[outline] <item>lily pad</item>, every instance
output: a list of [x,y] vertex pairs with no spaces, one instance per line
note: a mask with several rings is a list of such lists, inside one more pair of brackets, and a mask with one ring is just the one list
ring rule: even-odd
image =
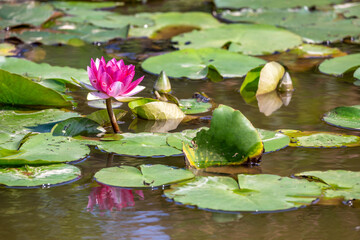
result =
[[[110,124],[110,121],[109,116],[107,110],[103,109],[104,110],[99,110],[92,113],[86,116],[88,118],[96,122],[102,126],[104,126]],[[128,111],[126,111],[122,109],[113,109],[113,111],[117,120],[118,120],[125,116],[127,112]]]
[[324,198],[342,198],[346,201],[351,200],[360,200],[360,172],[349,171],[343,170],[329,170],[327,171],[314,171],[302,172],[294,175],[299,176],[311,179],[320,181],[320,185],[324,190]]
[[360,53],[356,54],[352,54],[327,60],[326,60],[320,64],[319,69],[321,72],[337,76],[341,75],[347,72],[351,72],[360,67]]
[[13,73],[23,75],[27,77],[39,79],[64,79],[69,83],[74,84],[70,77],[73,77],[79,80],[90,84],[87,72],[83,69],[79,69],[67,67],[54,66],[44,63],[38,64],[24,59],[16,58],[12,58],[4,57],[0,56],[0,69]]
[[121,2],[89,2],[69,1],[52,1],[51,3],[56,9],[60,9],[65,11],[69,10],[78,9],[91,9],[106,8],[110,8],[118,6],[122,6],[124,4]]
[[215,69],[221,76],[226,78],[235,77],[240,77],[245,76],[248,71],[257,66],[266,63],[264,60],[257,58],[234,53],[222,49],[206,48],[201,49],[186,49],[169,53],[163,55],[147,58],[142,64],[143,69],[152,73],[157,74],[164,70],[169,77],[179,78],[184,77],[192,79],[203,79],[207,77],[210,68]]
[[261,158],[264,147],[258,132],[252,125],[250,121],[239,111],[235,110],[230,107],[221,104],[213,113],[210,129],[208,130],[201,130],[193,140],[195,145],[192,147],[188,144],[184,144],[183,151],[190,165],[196,168],[203,168],[218,165],[238,165],[246,163],[256,162]]
[[174,148],[168,145],[166,141],[168,134],[156,133],[139,133],[135,134],[129,133],[125,133],[120,135],[120,136],[124,137],[120,140],[114,141],[101,141],[98,145],[99,149],[109,152],[112,152],[123,155],[138,156],[165,156],[178,155],[183,153],[179,150]]
[[309,131],[287,130],[279,130],[279,132],[284,134],[290,137],[290,142],[289,146],[294,147],[298,147],[321,148],[326,148],[347,147],[353,147],[360,146],[360,137],[353,135],[349,135],[327,132],[315,132]]
[[[25,133],[16,133],[11,134],[6,132],[2,132],[1,130],[3,129],[0,129],[0,151],[4,151],[8,153],[9,150],[17,150],[19,147],[21,143],[21,141],[24,137],[27,134]],[[3,156],[0,152],[1,158]],[[15,153],[14,151],[11,155]]]
[[143,37],[158,38],[158,33],[163,29],[167,27],[182,26],[192,27],[192,29],[203,29],[216,27],[221,24],[210,14],[202,12],[187,12],[183,13],[179,12],[168,12],[166,13],[142,13],[136,14],[136,17],[142,18],[147,18],[152,20],[153,22],[147,23],[149,24],[141,28],[139,27],[130,29],[129,35],[133,37]]
[[291,54],[295,54],[302,58],[320,58],[337,57],[346,55],[347,54],[343,52],[337,48],[328,47],[323,45],[307,44],[302,44],[302,45],[295,48],[291,50],[290,51]]
[[37,26],[41,25],[43,23],[52,16],[53,12],[53,8],[47,4],[37,4],[33,2],[29,4],[13,5],[9,5],[5,4],[0,6],[0,27],[4,28],[14,26],[26,24]]
[[9,43],[0,43],[0,56],[10,56],[15,54],[16,48],[15,46]]
[[46,109],[48,110],[34,111],[20,111],[6,110],[0,111],[0,131],[4,131],[9,133],[13,133],[23,131],[27,128],[47,124],[51,124],[55,125],[55,123],[72,117],[78,117],[80,114],[72,112],[67,112],[56,109]]
[[208,128],[206,127],[201,127],[203,128],[194,129],[190,129],[184,130],[181,132],[173,133],[167,137],[167,141],[168,145],[177,149],[182,150],[183,148],[183,144],[191,144],[192,139],[196,137],[196,135],[199,131],[203,129],[208,130]]
[[230,24],[228,25],[222,25],[216,28],[207,29],[199,31],[195,31],[188,33],[173,38],[172,41],[177,42],[175,46],[181,49],[193,48],[197,49],[207,47],[221,48],[229,44],[229,51],[236,52],[248,55],[258,55],[271,54],[277,51],[284,51],[300,45],[302,42],[301,37],[284,29],[269,25],[237,24]]
[[94,177],[99,182],[103,184],[119,187],[134,187],[138,188],[151,187],[156,187],[171,184],[177,182],[188,180],[194,178],[194,174],[188,170],[175,168],[164,165],[157,164],[155,165],[140,165],[140,171],[137,167],[125,166],[105,168],[96,173]]
[[35,167],[29,166],[20,167],[14,168],[0,168],[0,184],[2,184],[11,187],[50,187],[55,184],[56,186],[66,184],[77,180],[81,177],[81,173],[80,169],[74,166],[66,164],[52,164],[54,165],[40,166]]
[[358,68],[354,73],[354,78],[359,79],[357,80],[359,83],[360,79],[360,68]]
[[12,165],[37,164],[44,164],[57,163],[70,162],[78,160],[87,156],[90,152],[89,148],[84,144],[79,141],[72,140],[71,138],[62,136],[52,136],[51,133],[43,133],[41,134],[35,135],[28,138],[16,154],[11,155],[0,158],[0,165],[8,166]]
[[339,127],[351,129],[356,130],[360,130],[360,105],[356,105],[352,106],[344,106],[335,108],[328,112],[324,115],[323,119],[326,123]]
[[96,135],[97,134],[106,131],[98,123],[88,118],[77,117],[73,117],[65,120],[55,125],[52,131],[53,136],[75,136],[79,135],[86,136]]
[[271,131],[262,129],[257,129],[259,133],[263,143],[265,152],[263,153],[268,153],[276,151],[284,148],[288,146],[290,142],[290,138],[287,135],[279,133],[275,131]]
[[316,6],[320,6],[325,5],[342,3],[344,1],[342,0],[319,0],[315,1],[309,0],[294,0],[290,1],[272,0],[218,0],[214,0],[214,2],[217,8],[230,8],[234,9],[247,8],[251,8],[255,9],[260,8],[291,8],[307,6],[307,7]]
[[[60,93],[56,91],[49,88],[43,86],[35,82],[28,78],[2,70],[0,68],[0,103],[4,104],[15,105],[29,105],[63,107],[68,106],[72,106],[72,102],[67,99]],[[31,91],[28,90],[31,89]]]
[[193,98],[191,99],[180,99],[180,109],[186,114],[196,114],[208,112],[212,107],[212,104],[208,102],[203,102],[198,100],[198,99]]
[[138,117],[149,120],[162,120],[177,119],[181,119],[185,117],[185,115],[181,109],[175,104],[166,102],[158,101],[154,99],[144,98],[141,99],[133,101],[131,101],[128,105],[132,112],[138,116]]
[[248,175],[238,174],[238,184],[233,178],[227,177],[198,177],[193,181],[189,181],[171,186],[170,190],[165,190],[165,196],[174,200],[174,201],[189,205],[194,205],[202,209],[218,210],[234,212],[241,211],[261,212],[272,211],[277,211],[297,208],[302,206],[311,204],[321,193],[321,188],[315,183],[302,180],[285,177],[281,177],[276,175],[264,174]]

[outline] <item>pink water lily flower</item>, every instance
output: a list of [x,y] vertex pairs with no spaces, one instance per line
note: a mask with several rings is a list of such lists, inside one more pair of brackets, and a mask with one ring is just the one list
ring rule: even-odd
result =
[[91,67],[88,66],[87,69],[88,74],[91,85],[82,83],[83,86],[92,91],[90,94],[96,99],[107,99],[112,97],[120,101],[125,98],[127,98],[138,93],[144,89],[144,86],[139,86],[139,83],[143,80],[144,76],[132,82],[135,74],[135,66],[130,64],[131,65],[125,65],[122,59],[118,61],[114,58],[106,63],[105,59],[102,57],[101,59],[91,60]]

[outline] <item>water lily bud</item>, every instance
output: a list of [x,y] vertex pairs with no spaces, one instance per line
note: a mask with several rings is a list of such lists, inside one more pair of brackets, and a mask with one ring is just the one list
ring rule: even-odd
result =
[[158,79],[156,81],[153,88],[154,88],[154,91],[158,91],[160,93],[166,93],[171,92],[171,85],[169,79],[164,71],[161,71],[161,72]]
[[292,91],[294,90],[291,78],[288,72],[286,72],[280,81],[278,88],[278,91],[281,92],[287,92]]

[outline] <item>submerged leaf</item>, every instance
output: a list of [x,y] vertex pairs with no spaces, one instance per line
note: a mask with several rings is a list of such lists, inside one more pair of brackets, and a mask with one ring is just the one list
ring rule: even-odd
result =
[[137,167],[125,166],[105,168],[96,173],[94,177],[100,183],[112,186],[123,187],[128,187],[141,188],[152,187],[150,188],[171,184],[177,182],[188,180],[194,178],[193,173],[187,170],[183,169],[179,169],[171,167],[164,165],[157,164],[155,165],[140,165],[140,171]]

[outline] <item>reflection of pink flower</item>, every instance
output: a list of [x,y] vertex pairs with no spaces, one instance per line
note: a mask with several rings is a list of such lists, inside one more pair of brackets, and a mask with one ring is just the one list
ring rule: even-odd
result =
[[[94,187],[88,197],[89,199],[87,208],[91,211],[97,204],[100,210],[110,210],[110,211],[114,208],[117,210],[121,210],[122,208],[134,206],[135,205],[133,192],[129,189],[125,189],[103,185],[101,183],[100,187]],[[142,190],[136,190],[135,192],[143,201],[144,197]]]
[[90,93],[93,97],[103,99],[107,99],[113,97],[120,101],[124,98],[127,98],[131,96],[136,94],[141,91],[146,87],[138,85],[143,80],[144,76],[132,82],[135,74],[135,66],[130,64],[131,65],[125,65],[122,59],[118,61],[114,58],[106,63],[103,57],[95,61],[91,58],[91,67],[88,66],[87,69],[88,74],[91,85],[78,81],[77,82],[82,86],[86,88],[91,91]]

